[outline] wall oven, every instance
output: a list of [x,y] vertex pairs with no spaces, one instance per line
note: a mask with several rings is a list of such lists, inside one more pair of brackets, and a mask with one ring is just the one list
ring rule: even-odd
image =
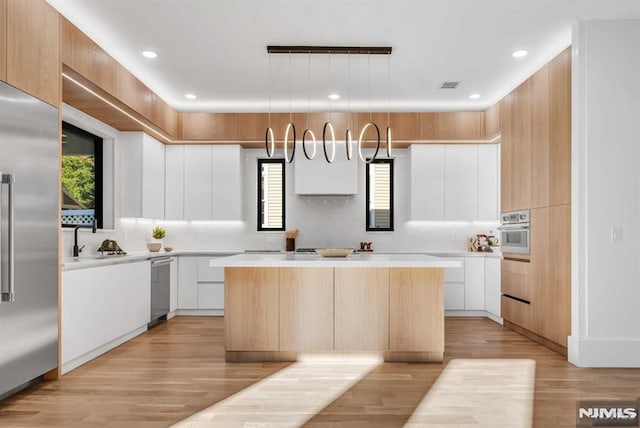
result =
[[530,210],[521,210],[523,211],[510,212],[501,214],[501,226],[499,227],[501,238],[501,251],[505,253],[530,254]]

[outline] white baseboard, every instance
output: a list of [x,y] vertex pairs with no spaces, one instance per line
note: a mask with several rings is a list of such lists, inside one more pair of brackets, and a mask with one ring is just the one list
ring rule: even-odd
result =
[[88,362],[116,347],[147,331],[147,324],[138,328],[103,345],[76,358],[67,362],[63,362],[62,367],[62,373],[63,375]]
[[503,325],[503,320],[501,317],[489,312],[486,312],[486,316],[493,321],[501,325]]
[[170,312],[167,315],[166,319],[169,320],[176,316],[176,312],[175,310]]
[[640,368],[640,339],[617,339],[595,338],[581,338],[573,336],[569,336],[568,341],[568,358],[569,362],[579,367],[590,367],[611,368],[615,367],[626,368]]
[[224,316],[224,309],[178,309],[175,311],[175,315],[180,316]]

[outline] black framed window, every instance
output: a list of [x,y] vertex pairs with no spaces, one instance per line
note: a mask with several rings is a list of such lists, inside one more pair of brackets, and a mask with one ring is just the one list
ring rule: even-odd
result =
[[394,231],[394,166],[393,159],[377,159],[366,165],[366,231]]
[[257,195],[257,231],[285,231],[285,164],[284,159],[258,159],[257,168],[257,186],[258,190]]
[[61,220],[63,224],[72,224],[91,225],[95,219],[98,228],[103,228],[103,139],[89,132],[65,122],[62,122],[62,170],[61,174],[62,204]]

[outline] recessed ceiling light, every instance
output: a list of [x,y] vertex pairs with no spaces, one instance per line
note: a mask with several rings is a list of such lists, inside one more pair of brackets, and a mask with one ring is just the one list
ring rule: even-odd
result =
[[142,55],[147,58],[155,58],[159,55],[156,52],[148,50],[146,50],[142,52]]
[[337,100],[341,97],[339,96],[341,95],[333,93],[329,95],[328,98],[332,100]]
[[185,93],[185,98],[192,100],[197,98],[197,96],[195,94],[191,93],[187,93],[186,95]]
[[480,98],[481,95],[477,93],[476,93],[469,95],[469,98],[472,99],[476,99]]
[[513,51],[512,56],[515,58],[520,58],[525,57],[528,53],[528,51],[524,50],[519,50],[514,52]]

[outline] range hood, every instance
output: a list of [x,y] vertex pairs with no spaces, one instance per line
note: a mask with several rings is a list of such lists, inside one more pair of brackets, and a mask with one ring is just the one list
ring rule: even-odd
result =
[[[306,159],[304,155],[296,156],[294,164],[295,171],[294,182],[295,191],[296,195],[319,196],[354,195],[358,193],[358,174],[360,162],[355,151],[351,160],[346,160],[346,150],[344,142],[336,143],[336,152],[334,162],[330,163],[326,162],[322,148],[322,144],[320,141],[315,158],[311,160]],[[327,149],[330,156],[331,150],[329,143]]]

